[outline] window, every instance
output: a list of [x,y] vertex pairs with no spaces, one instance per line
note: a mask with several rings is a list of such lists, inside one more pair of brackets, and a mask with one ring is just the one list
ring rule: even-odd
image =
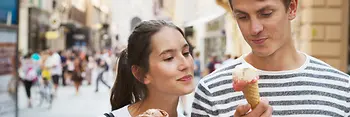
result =
[[159,8],[163,8],[164,7],[163,2],[163,0],[159,0]]

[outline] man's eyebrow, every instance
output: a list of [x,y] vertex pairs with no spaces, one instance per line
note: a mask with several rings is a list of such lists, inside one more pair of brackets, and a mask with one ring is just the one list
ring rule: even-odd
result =
[[[265,6],[261,8],[256,12],[259,13],[265,10],[270,9],[272,8],[270,7],[272,6],[269,5]],[[237,13],[242,14],[249,14],[241,10],[237,9],[233,9],[233,13],[235,14],[239,14]]]
[[269,6],[264,6],[264,7],[259,9],[257,12],[260,13],[264,11],[264,10],[271,9],[271,6],[267,5]]
[[247,14],[247,13],[238,9],[233,9],[233,13],[236,14],[238,13],[243,14]]

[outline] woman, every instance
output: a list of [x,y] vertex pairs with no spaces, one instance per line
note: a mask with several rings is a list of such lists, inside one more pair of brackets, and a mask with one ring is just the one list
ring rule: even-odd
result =
[[44,51],[41,53],[42,59],[40,59],[40,64],[41,72],[42,82],[41,82],[43,85],[44,86],[50,87],[51,83],[50,85],[51,77],[51,73],[49,69],[49,68],[46,67],[45,64],[47,60],[49,57],[48,53],[45,51]]
[[33,85],[36,80],[37,82],[38,75],[37,73],[38,65],[36,65],[35,61],[30,58],[31,54],[27,54],[24,58],[21,63],[22,63],[21,69],[24,75],[21,77],[25,88],[26,93],[28,100],[28,107],[30,108],[32,107],[31,98],[31,88]]
[[179,97],[190,93],[194,90],[193,79],[193,59],[190,53],[190,48],[188,43],[185,39],[182,30],[173,24],[158,20],[143,21],[135,28],[129,38],[127,49],[123,51],[119,60],[117,78],[112,89],[110,98],[112,109],[112,115],[119,117],[134,117],[144,112],[149,109],[154,108],[164,110],[168,113],[170,117],[184,117],[181,113],[177,112],[177,106],[179,101]]
[[73,66],[74,64],[74,69],[72,73],[72,78],[71,78],[74,83],[74,86],[76,90],[76,95],[80,94],[79,93],[79,89],[81,85],[83,79],[81,75],[81,74],[83,71],[82,64],[80,58],[76,56],[76,58],[75,56],[73,60],[72,58]]
[[74,62],[75,58],[74,55],[69,55],[69,56],[66,62],[67,68],[67,72],[65,73],[66,77],[65,75],[66,81],[69,85],[72,79],[73,74],[75,69]]
[[92,76],[92,72],[95,67],[95,61],[93,57],[92,56],[88,56],[86,61],[87,63],[85,64],[88,64],[84,67],[86,67],[86,72],[85,70],[86,75],[86,77],[85,75],[87,82],[88,80],[88,85],[91,85]]

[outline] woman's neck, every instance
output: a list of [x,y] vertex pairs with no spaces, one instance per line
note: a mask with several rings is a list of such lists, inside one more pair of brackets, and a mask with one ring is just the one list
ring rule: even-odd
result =
[[161,94],[154,95],[150,94],[147,98],[129,106],[128,110],[132,116],[136,116],[140,114],[141,114],[149,109],[160,109],[166,111],[169,115],[169,117],[177,117],[177,107],[179,99],[179,97],[177,96],[169,96],[159,95]]

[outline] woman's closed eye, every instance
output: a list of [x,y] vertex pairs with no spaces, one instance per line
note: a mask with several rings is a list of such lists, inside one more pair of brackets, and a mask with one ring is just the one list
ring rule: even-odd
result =
[[173,60],[175,58],[173,57],[166,57],[168,58],[164,59],[164,61],[168,61],[166,62]]
[[[171,56],[168,56],[170,57],[166,57],[166,58],[162,60],[169,62],[173,60],[175,58]],[[186,52],[182,54],[184,55],[183,56],[187,57],[190,56],[190,52]]]
[[190,52],[187,52],[183,53],[184,56],[187,57],[190,55]]

